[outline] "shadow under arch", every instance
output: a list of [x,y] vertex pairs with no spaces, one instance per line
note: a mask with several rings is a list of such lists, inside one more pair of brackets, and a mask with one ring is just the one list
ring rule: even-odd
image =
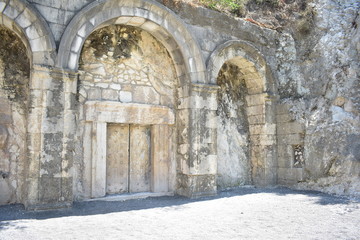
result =
[[56,49],[55,41],[52,33],[48,25],[39,12],[27,2],[19,0],[11,0],[6,3],[4,2],[0,2],[0,25],[3,25],[17,34],[25,45],[27,50],[31,65],[35,64],[53,66],[54,64],[54,56]]
[[[208,76],[208,82],[211,84],[218,84],[217,81],[224,65],[230,65],[236,68],[238,72],[236,76],[245,83],[244,109],[243,120],[247,122],[248,139],[249,145],[247,150],[249,159],[251,179],[251,183],[258,185],[272,185],[276,184],[277,178],[277,157],[276,124],[276,85],[270,70],[260,52],[253,46],[245,41],[235,40],[231,40],[223,44],[216,48],[209,58],[207,66]],[[221,97],[219,94],[218,99],[218,105],[221,105]],[[218,151],[218,165],[221,158]],[[227,142],[228,145],[235,144],[232,142]],[[238,91],[236,88],[229,91]],[[232,101],[235,105],[237,100]],[[226,116],[225,118],[231,118]],[[218,129],[220,128],[218,123]]]
[[61,40],[59,48],[59,54],[56,63],[58,67],[77,71],[82,47],[87,37],[95,30],[111,24],[120,24],[134,26],[146,31],[151,34],[165,46],[173,60],[179,78],[182,85],[184,84],[183,79],[190,78],[189,82],[198,83],[205,83],[205,66],[200,49],[197,42],[192,36],[181,19],[168,9],[155,1],[147,0],[124,1],[108,0],[106,1],[97,1],[90,4],[80,11],[73,19],[68,26]]

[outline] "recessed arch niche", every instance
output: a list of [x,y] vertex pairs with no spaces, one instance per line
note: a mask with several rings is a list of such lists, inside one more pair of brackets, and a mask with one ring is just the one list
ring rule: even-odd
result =
[[242,41],[229,41],[217,48],[210,57],[208,65],[209,77],[209,82],[220,86],[218,94],[218,108],[217,113],[218,117],[217,142],[218,171],[217,174],[218,187],[223,188],[231,187],[248,184],[265,185],[270,185],[276,183],[276,139],[275,106],[276,95],[275,86],[270,72],[263,58],[257,49],[250,44]]

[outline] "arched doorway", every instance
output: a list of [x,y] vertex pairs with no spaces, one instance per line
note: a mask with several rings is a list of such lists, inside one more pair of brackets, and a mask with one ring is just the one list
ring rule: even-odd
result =
[[29,91],[30,63],[25,46],[20,38],[12,31],[4,27],[0,26],[0,117],[0,204],[18,203],[23,201],[25,187],[25,174],[27,159],[27,125],[28,109]]
[[[173,150],[176,146],[176,132],[174,126],[175,92],[178,82],[173,61],[164,46],[149,33],[139,28],[133,26],[112,24],[101,28],[91,33],[85,42],[81,54],[79,67],[80,73],[78,86],[79,104],[80,117],[81,121],[79,127],[85,131],[82,139],[85,158],[84,166],[91,169],[90,176],[85,177],[91,197],[101,197],[107,194],[134,193],[139,192],[170,192],[174,187],[169,175],[175,175],[174,166],[175,156]],[[91,156],[89,161],[86,156],[88,152]],[[88,135],[87,130],[93,132]],[[89,141],[93,143],[89,146]]]

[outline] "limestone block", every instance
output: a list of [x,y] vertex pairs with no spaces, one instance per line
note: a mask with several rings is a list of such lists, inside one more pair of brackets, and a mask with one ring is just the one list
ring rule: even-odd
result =
[[91,186],[92,191],[91,196],[94,197],[101,197],[105,196],[106,192],[105,185],[106,187],[106,144],[107,132],[106,123],[100,122],[93,124],[92,155],[92,188]]
[[109,100],[116,101],[120,98],[119,97],[118,91],[110,89],[106,89],[102,90],[102,99],[105,100]]
[[36,21],[36,19],[27,7],[15,20],[16,23],[24,29],[28,27],[34,22]]
[[77,53],[81,50],[81,48],[83,41],[84,41],[82,37],[78,36],[76,36],[73,41],[73,42],[71,46],[71,51]]
[[19,9],[16,7],[22,7],[20,6],[11,6],[16,2],[12,1],[11,2],[8,6],[7,5],[4,11],[3,12],[5,15],[11,19],[15,19],[20,13],[22,10],[21,8]]
[[10,124],[12,123],[12,118],[10,114],[2,113],[0,113],[0,124],[5,124],[3,125]]
[[250,134],[255,135],[265,134],[266,135],[276,134],[276,124],[259,124],[257,125],[250,125],[249,128]]
[[127,25],[129,25],[137,27],[141,25],[146,22],[145,18],[141,17],[133,17],[128,21]]
[[292,157],[290,156],[280,156],[279,154],[278,159],[278,167],[281,168],[291,168],[293,164]]
[[97,88],[92,88],[87,91],[88,99],[91,100],[100,100],[101,98],[101,89]]
[[132,98],[132,92],[124,91],[120,91],[119,96],[121,102],[127,103],[132,102],[133,98],[132,100],[133,96]]
[[252,116],[249,116],[248,119],[249,125],[253,125],[264,124],[266,123],[265,115],[256,115]]
[[304,179],[303,174],[303,169],[301,168],[278,168],[278,183],[280,184],[287,185],[291,185],[303,180]]
[[247,95],[246,98],[247,106],[250,106],[261,105],[265,103],[265,100],[267,95],[265,94],[257,94],[253,95]]
[[61,178],[58,178],[46,176],[41,176],[39,182],[39,190],[38,194],[39,198],[39,201],[43,203],[49,203],[58,202],[61,196]]
[[177,190],[178,194],[192,198],[195,198],[207,196],[212,196],[216,195],[217,191],[216,182],[216,175],[211,174],[207,175],[193,175],[179,174],[178,177],[178,186],[180,186]]
[[76,53],[72,53],[71,51],[69,59],[68,64],[69,69],[74,70],[75,70],[76,66],[77,66],[77,62],[78,56]]
[[28,132],[31,133],[41,133],[42,129],[41,128],[41,124],[43,119],[43,115],[44,109],[42,108],[32,108],[34,109],[30,109],[30,112],[28,116]]
[[5,126],[1,125],[0,126],[0,149],[3,149],[5,146],[8,136],[8,132]]
[[142,104],[131,103],[109,102],[88,101],[85,105],[86,117],[86,121],[96,121],[105,122],[122,123],[141,124],[145,125],[160,124],[170,124],[170,125],[175,123],[175,118],[173,110],[167,107],[161,106]]
[[285,114],[289,114],[289,110],[291,106],[287,104],[278,104],[276,107],[276,114],[278,115]]
[[0,113],[1,113],[9,115],[11,114],[11,108],[10,103],[9,103],[7,98],[0,97]]
[[251,135],[250,138],[251,144],[256,145],[260,145],[264,146],[268,145],[272,145],[276,144],[276,136],[274,135]]
[[36,39],[40,37],[38,30],[39,29],[37,29],[35,24],[32,25],[27,28],[26,28],[25,32],[28,38],[31,39]]
[[3,12],[4,8],[5,10],[6,4],[5,2],[0,2],[0,13]]
[[117,90],[121,90],[122,88],[120,84],[110,84],[109,87],[110,89]]
[[46,102],[44,102],[43,95],[43,91],[41,90],[36,89],[32,89],[30,92],[30,108],[37,108],[45,106]]
[[[30,44],[32,51],[36,52],[40,52],[48,50],[49,45],[48,44],[46,40],[47,40],[45,36],[43,37],[42,37],[30,40]],[[35,33],[34,35],[36,35]]]
[[77,35],[83,38],[85,38],[89,32],[91,32],[92,27],[91,24],[90,24],[87,22],[82,25],[77,33]]
[[265,113],[265,105],[257,105],[255,106],[250,106],[246,108],[246,112],[248,116],[260,115],[264,115]]
[[290,114],[279,114],[277,115],[276,116],[276,121],[281,124],[282,123],[284,123],[289,122],[294,120]]
[[133,100],[134,102],[141,103],[146,103],[153,104],[157,105],[160,104],[160,96],[155,90],[153,87],[149,87],[141,86],[142,87],[137,87],[134,89]]
[[302,133],[304,133],[305,129],[305,128],[304,124],[299,123],[295,122],[287,122],[289,123],[284,123],[278,124],[277,129],[277,134],[281,135],[284,134]]
[[70,134],[76,132],[76,112],[74,111],[66,111],[64,114],[64,134]]
[[293,133],[295,134],[278,135],[277,140],[279,145],[282,144],[286,144],[293,145],[302,144],[304,140],[303,135],[298,133]]
[[159,27],[159,25],[155,23],[150,21],[148,21],[144,22],[141,26],[142,30],[143,28],[144,30],[149,32],[153,32],[157,31],[157,30]]
[[43,5],[38,4],[36,7],[37,9],[47,20],[48,21],[52,23],[64,23],[65,15],[65,11],[61,9]]
[[96,83],[95,86],[100,88],[104,88],[105,89],[109,87],[109,84],[107,83],[99,82],[101,83]]

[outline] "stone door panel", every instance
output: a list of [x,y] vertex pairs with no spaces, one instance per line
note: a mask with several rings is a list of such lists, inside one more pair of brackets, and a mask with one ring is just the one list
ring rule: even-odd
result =
[[133,125],[123,124],[108,124],[107,129],[107,139],[106,180],[106,194],[146,192],[151,191],[151,177],[150,138],[150,126]]
[[129,191],[128,187],[129,157],[129,125],[123,124],[108,124],[107,129],[108,134],[107,139],[107,156],[106,163],[107,167],[106,169],[107,181],[106,192],[109,194],[120,193],[124,193]]
[[129,182],[130,192],[149,192],[151,187],[151,170],[150,147],[150,126],[130,125],[130,171]]

